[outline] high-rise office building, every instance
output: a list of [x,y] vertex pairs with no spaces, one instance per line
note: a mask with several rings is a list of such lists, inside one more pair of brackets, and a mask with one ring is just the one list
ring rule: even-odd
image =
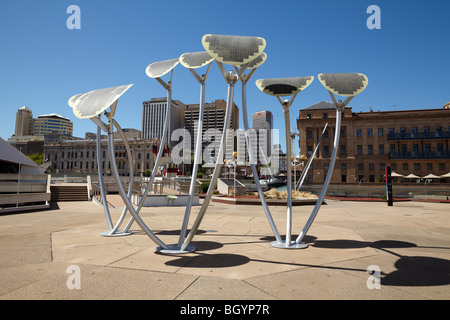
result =
[[17,137],[25,136],[29,136],[33,135],[33,114],[31,110],[26,106],[24,106],[18,110],[16,114],[15,135]]
[[73,135],[73,124],[69,119],[57,114],[53,113],[53,114],[44,115],[40,116],[34,120],[34,135],[38,136],[42,136],[56,132],[63,134]]
[[[214,141],[218,144],[220,139],[216,139],[221,136],[225,120],[226,106],[226,100],[220,99],[210,103],[205,103],[204,116],[203,114],[202,139],[202,153],[206,147],[213,147]],[[199,104],[191,104],[185,106],[184,113],[184,128],[189,132],[191,140],[191,151],[195,150],[195,145],[199,115]],[[236,104],[233,103],[231,115],[231,119],[229,128],[234,130],[230,130],[229,135],[234,134],[239,127],[239,110]],[[228,160],[232,158],[232,154],[236,149],[235,144],[235,140],[230,137],[227,138],[226,145],[225,156]]]
[[[153,98],[149,101],[144,101],[143,104],[142,129],[142,139],[162,139],[167,107],[167,98]],[[183,114],[184,104],[180,101],[172,99],[171,112],[168,131],[169,136],[167,140],[169,145],[174,145],[177,141],[171,141],[173,131],[183,126]]]
[[258,111],[252,115],[253,125],[253,129],[255,129],[257,134],[258,148],[258,152],[260,152],[260,147],[267,157],[270,156],[272,143],[272,136],[271,131],[273,127],[273,114],[269,111]]

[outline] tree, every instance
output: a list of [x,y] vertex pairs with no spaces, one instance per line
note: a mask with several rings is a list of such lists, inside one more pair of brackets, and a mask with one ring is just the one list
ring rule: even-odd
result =
[[42,165],[43,163],[43,159],[44,155],[39,153],[34,154],[28,155],[28,158],[35,162],[38,165]]

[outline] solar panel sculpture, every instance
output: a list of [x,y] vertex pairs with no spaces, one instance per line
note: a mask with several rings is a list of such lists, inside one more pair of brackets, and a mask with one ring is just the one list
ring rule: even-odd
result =
[[[118,130],[125,145],[128,156],[131,160],[131,153],[128,143],[124,137],[123,132],[118,123],[113,118],[117,107],[118,99],[133,85],[126,85],[117,87],[101,89],[82,94],[76,95],[70,98],[68,103],[73,109],[74,114],[81,119],[91,119],[97,125],[96,150],[98,174],[101,195],[107,223],[110,231],[101,233],[102,236],[122,236],[132,234],[126,228],[122,231],[118,230],[124,219],[128,209],[124,207],[123,211],[116,225],[113,225],[106,197],[106,193],[104,184],[103,173],[101,169],[101,133],[102,129],[107,132],[112,134],[114,126]],[[131,197],[132,183],[133,162],[129,160],[130,170],[130,178],[128,194],[127,196]],[[109,125],[102,122],[101,118],[103,111],[110,122]],[[104,112],[110,107],[110,112]]]
[[[316,204],[308,220],[296,240],[292,242],[292,177],[291,162],[287,160],[286,237],[284,241],[277,229],[266,201],[258,176],[255,157],[248,133],[249,127],[248,122],[246,85],[258,68],[266,61],[267,55],[263,52],[266,46],[265,39],[258,37],[217,35],[207,34],[201,39],[205,51],[182,54],[179,58],[152,63],[146,69],[147,76],[157,80],[167,92],[167,104],[162,135],[159,141],[159,148],[151,175],[135,208],[131,202],[134,166],[131,150],[122,129],[114,118],[119,98],[133,85],[101,89],[73,96],[69,101],[75,115],[81,119],[91,119],[97,126],[97,162],[99,181],[106,219],[110,230],[101,234],[105,236],[122,236],[131,234],[129,229],[135,221],[146,235],[158,245],[157,251],[166,254],[176,254],[192,252],[197,249],[191,243],[208,209],[223,164],[226,142],[226,133],[230,126],[235,85],[239,80],[242,85],[242,105],[244,125],[252,172],[262,205],[271,228],[275,236],[275,241],[270,242],[272,246],[285,249],[306,248],[307,244],[302,242],[311,225],[316,217],[328,188],[333,170],[339,144],[339,134],[335,134],[334,147],[324,184]],[[159,168],[165,143],[169,141],[172,92],[172,81],[174,68],[180,63],[188,69],[200,84],[200,104],[195,143],[193,171],[184,215],[177,244],[167,245],[155,235],[139,215]],[[219,149],[209,187],[198,214],[188,234],[188,228],[198,169],[201,162],[203,117],[205,105],[205,85],[213,59],[215,61],[228,87],[225,116],[220,140]],[[298,93],[307,88],[314,80],[313,76],[300,77],[263,79],[256,80],[256,86],[265,93],[276,97],[283,108],[285,124],[287,156],[291,155],[289,110]],[[336,108],[336,133],[340,131],[342,111],[354,97],[366,88],[368,81],[366,76],[357,73],[345,74],[319,74],[318,78],[328,91]],[[101,133],[103,129],[108,135],[108,153],[111,163],[111,170],[125,206],[117,223],[113,224],[108,207],[101,163]],[[125,191],[120,179],[115,157],[113,133],[116,129],[124,143],[129,161],[130,174],[128,192]],[[131,215],[131,219],[123,230],[119,230],[128,211]],[[206,73],[200,76],[195,70],[207,66]],[[348,97],[344,102],[335,98],[334,94]],[[170,81],[166,82],[161,78],[170,72]],[[224,65],[231,65],[234,70],[227,71]],[[103,113],[109,123],[101,121]],[[281,99],[291,95],[290,101]],[[313,155],[307,165],[308,171]],[[298,189],[303,182],[304,176],[299,183]],[[251,71],[245,74],[246,69]]]
[[[332,153],[327,174],[321,192],[314,208],[310,216],[301,232],[295,241],[298,245],[301,243],[317,215],[327,191],[333,171],[339,145],[342,113],[344,109],[354,97],[364,91],[368,84],[368,79],[365,75],[358,73],[339,73],[337,74],[319,74],[318,78],[322,85],[327,89],[336,109],[336,114],[335,135]],[[336,100],[336,99],[335,95],[346,97],[346,101]]]
[[[304,77],[281,78],[275,79],[261,79],[256,81],[256,85],[260,90],[269,95],[276,96],[283,109],[285,124],[286,148],[286,154],[289,159],[291,154],[290,130],[290,117],[289,110],[298,93],[304,90],[313,82],[314,78],[313,76],[308,76]],[[302,248],[306,245],[291,241],[292,229],[292,170],[290,158],[287,162],[287,210],[286,233],[286,237],[285,241],[278,240],[271,242],[272,246],[280,248]],[[282,100],[281,97],[285,97],[287,96],[291,96],[291,100]]]
[[[99,128],[108,133],[108,149],[112,172],[116,181],[120,195],[124,202],[125,206],[132,216],[132,219],[129,224],[130,226],[132,221],[136,221],[143,231],[156,243],[164,248],[168,248],[147,226],[133,206],[122,185],[118,171],[115,156],[113,137],[113,133],[114,127],[119,128],[118,123],[113,119],[116,111],[118,100],[132,85],[122,86],[96,90],[87,93],[75,95],[69,100],[69,104],[73,109],[74,114],[81,119],[91,119]],[[103,206],[107,215],[107,219],[109,222],[109,212],[107,208],[107,202],[104,202]],[[103,111],[109,122],[109,124],[104,123],[101,119]],[[102,197],[104,194],[104,186],[101,185],[102,191]],[[110,108],[109,112],[105,111]],[[134,174],[130,171],[130,175]],[[99,171],[99,176],[101,175]]]
[[[179,238],[178,247],[184,250],[188,247],[187,245],[183,247],[190,215],[197,177],[198,167],[201,161],[202,157],[201,153],[202,149],[202,137],[203,121],[205,98],[205,88],[206,80],[208,76],[213,58],[206,52],[195,52],[193,53],[186,53],[181,56],[180,59],[181,64],[189,70],[200,84],[201,85],[200,96],[199,116],[197,125],[197,129],[195,145],[194,161],[192,174],[185,214]],[[206,73],[201,76],[194,70],[202,67],[208,65]]]
[[[226,131],[230,128],[231,111],[234,95],[234,87],[240,77],[245,71],[250,63],[262,53],[266,45],[265,39],[257,37],[213,35],[209,34],[202,37],[202,43],[206,52],[214,58],[228,86],[228,88],[225,117],[219,149],[212,177],[206,195],[196,219],[192,227],[181,248],[183,249],[190,244],[200,225],[209,205],[223,164],[221,160],[223,159],[226,137]],[[240,67],[235,74],[233,71],[226,71],[224,64]]]

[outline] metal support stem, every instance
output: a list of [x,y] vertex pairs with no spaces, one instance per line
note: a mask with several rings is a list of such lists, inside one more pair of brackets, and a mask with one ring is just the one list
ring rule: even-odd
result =
[[[146,199],[147,199],[150,188],[156,175],[156,173],[160,163],[164,147],[165,139],[167,134],[168,128],[168,122],[170,121],[171,103],[171,85],[166,85],[163,87],[167,88],[167,106],[164,124],[163,131],[163,136],[160,143],[158,152],[152,172],[146,188],[140,200],[136,209],[136,212],[139,213],[143,206]],[[132,220],[131,223],[128,224],[124,230],[124,232],[128,231],[132,224]]]
[[106,218],[108,224],[109,230],[113,230],[113,224],[111,218],[107,200],[105,188],[104,183],[103,172],[101,164],[101,134],[102,130],[100,126],[97,126],[96,146],[97,160],[98,176],[101,195]]
[[243,118],[245,133],[246,141],[249,152],[249,159],[254,179],[259,195],[260,199],[271,228],[278,243],[282,243],[282,239],[280,235],[274,222],[266,201],[264,195],[260,182],[257,171],[256,164],[256,159],[253,159],[253,153],[250,151],[252,150],[250,142],[250,138],[248,133],[249,127],[248,122],[247,105],[246,88],[246,84],[248,80],[243,81],[241,77],[242,89],[242,102]]
[[158,245],[163,248],[168,248],[167,245],[162,242],[146,225],[139,216],[137,212],[136,212],[126,194],[120,181],[120,177],[118,172],[116,163],[115,159],[113,138],[113,134],[110,130],[108,133],[108,146],[111,163],[111,168],[113,173],[116,180],[120,195],[126,206],[130,212],[134,219],[145,233]]
[[197,126],[197,135],[196,140],[194,161],[190,187],[189,192],[188,200],[186,206],[185,214],[179,238],[178,247],[182,247],[185,237],[191,209],[195,188],[196,178],[197,180],[198,165],[201,159],[202,136],[203,120],[205,97],[205,78],[200,81],[201,86],[200,97],[200,105],[199,118]]
[[351,100],[353,97],[347,98],[344,103],[337,102],[333,94],[329,92],[332,99],[335,104],[336,110],[336,119],[335,136],[334,141],[333,150],[327,174],[322,190],[314,208],[310,216],[303,229],[297,238],[295,243],[300,244],[304,237],[308,231],[317,215],[327,191],[332,176],[339,145],[340,135],[341,121],[342,111],[345,107]]
[[[216,161],[214,170],[207,193],[204,200],[199,213],[190,231],[181,248],[183,251],[189,245],[198,229],[201,222],[205,214],[211,200],[214,189],[214,187],[217,182],[223,163],[222,159],[223,159],[225,145],[226,135],[226,131],[229,127],[230,122],[231,118],[232,108],[234,93],[234,85],[237,80],[235,76],[227,78],[224,76],[227,80],[228,84],[228,90],[226,110],[225,118],[220,146],[218,156]],[[216,61],[220,67],[222,64]]]
[[[117,130],[125,146],[127,154],[129,165],[129,182],[128,193],[127,198],[131,199],[133,183],[134,171],[134,166],[132,154],[129,144],[122,129],[118,123],[112,118],[112,123]],[[124,232],[126,231],[116,232],[122,223],[126,215],[127,211],[127,207],[125,206],[121,215],[116,225],[112,231],[107,236],[128,235],[132,232]],[[132,223],[133,217],[128,224]]]
[[292,215],[292,175],[291,152],[290,127],[290,121],[289,110],[287,107],[284,111],[285,126],[286,142],[287,167],[287,212],[286,231],[286,235],[285,244],[288,248],[291,244]]
[[296,187],[297,192],[299,189],[300,191],[301,186],[302,186],[306,176],[307,172],[308,172],[316,153],[317,153],[318,149],[320,145],[325,132],[328,125],[328,123],[326,123],[326,124],[319,139],[315,149],[306,166],[301,175],[298,183]]

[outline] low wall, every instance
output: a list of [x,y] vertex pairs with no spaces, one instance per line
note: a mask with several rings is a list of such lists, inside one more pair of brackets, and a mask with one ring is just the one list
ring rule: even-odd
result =
[[[177,206],[186,206],[188,199],[188,195],[179,195],[171,196],[177,198],[173,200],[168,199],[168,195],[148,195],[142,207],[154,207]],[[192,200],[192,205],[195,206],[199,205],[199,196],[195,194]],[[133,196],[132,200],[134,204],[137,204],[138,202],[137,196]]]

